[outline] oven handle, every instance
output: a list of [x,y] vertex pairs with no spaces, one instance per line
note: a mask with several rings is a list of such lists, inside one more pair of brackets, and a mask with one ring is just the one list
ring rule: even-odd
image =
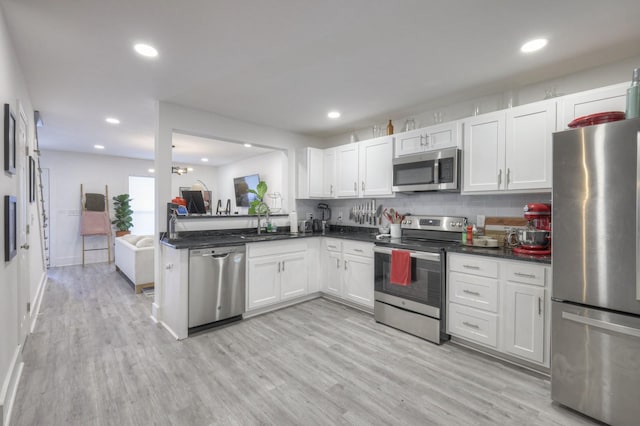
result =
[[[441,257],[439,253],[421,252],[410,251],[410,257],[418,259],[433,261],[439,262]],[[384,247],[374,246],[373,252],[376,253],[391,255],[393,249]]]

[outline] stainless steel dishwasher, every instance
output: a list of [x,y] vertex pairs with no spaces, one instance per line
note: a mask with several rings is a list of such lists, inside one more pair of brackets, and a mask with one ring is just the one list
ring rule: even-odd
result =
[[193,328],[225,320],[240,319],[245,310],[245,245],[228,247],[196,249],[190,249],[189,255],[188,328]]

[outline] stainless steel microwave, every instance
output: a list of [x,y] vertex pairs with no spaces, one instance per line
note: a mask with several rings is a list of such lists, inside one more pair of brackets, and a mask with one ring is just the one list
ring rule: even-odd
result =
[[455,192],[460,190],[461,151],[455,147],[446,149],[405,156],[393,159],[393,184],[392,188],[394,192],[437,191],[448,191]]

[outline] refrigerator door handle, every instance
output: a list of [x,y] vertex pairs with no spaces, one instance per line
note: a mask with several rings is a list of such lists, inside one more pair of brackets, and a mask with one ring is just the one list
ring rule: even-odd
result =
[[562,312],[562,318],[567,320],[594,327],[618,333],[640,338],[640,329],[635,328],[600,320],[595,319],[567,312]]
[[[640,301],[640,209],[638,208],[640,200],[640,184],[636,184],[636,234],[635,232],[636,237],[636,300]],[[637,178],[636,182],[640,182],[640,132],[637,133],[636,150],[637,154],[636,165]]]

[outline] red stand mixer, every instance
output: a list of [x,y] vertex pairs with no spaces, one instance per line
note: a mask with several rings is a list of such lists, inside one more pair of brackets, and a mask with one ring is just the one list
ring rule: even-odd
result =
[[528,220],[528,225],[527,229],[521,229],[516,231],[518,245],[512,249],[514,253],[530,255],[547,256],[551,254],[551,205],[544,203],[529,203],[524,208],[524,218]]

